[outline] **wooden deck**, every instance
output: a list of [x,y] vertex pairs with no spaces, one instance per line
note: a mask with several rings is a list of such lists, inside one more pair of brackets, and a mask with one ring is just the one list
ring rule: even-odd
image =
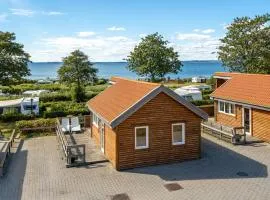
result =
[[[66,134],[66,136],[68,143],[74,145],[78,145],[85,144],[85,163],[89,165],[90,164],[105,162],[108,162],[104,155],[101,151],[95,144],[93,140],[92,140],[90,136],[89,131],[85,131],[82,133],[78,133]],[[73,150],[72,154],[75,155],[80,153],[80,151],[78,150]]]

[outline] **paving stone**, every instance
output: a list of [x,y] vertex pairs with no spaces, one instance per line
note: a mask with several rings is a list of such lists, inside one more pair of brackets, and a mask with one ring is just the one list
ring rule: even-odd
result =
[[[270,179],[269,175],[270,169],[270,145],[265,143],[259,145],[234,146],[230,144],[216,139],[207,135],[202,135],[202,159],[172,164],[147,167],[123,171],[119,172],[113,169],[110,163],[101,163],[89,166],[85,166],[74,168],[66,168],[63,163],[62,156],[55,136],[44,137],[26,140],[19,145],[17,153],[13,155],[6,176],[0,179],[0,200],[81,200],[110,200],[114,195],[121,194],[125,194],[132,200],[171,200],[188,199],[186,200],[199,199],[214,200],[218,199],[225,200],[229,199],[242,200],[270,200]],[[176,183],[185,188],[169,192],[163,185]],[[245,172],[249,176],[239,176],[236,172]]]

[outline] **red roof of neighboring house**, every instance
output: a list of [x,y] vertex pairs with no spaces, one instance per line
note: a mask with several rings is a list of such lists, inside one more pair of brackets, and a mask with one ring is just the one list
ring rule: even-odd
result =
[[233,73],[223,72],[218,72],[213,76],[222,77],[232,77],[227,80],[224,84],[217,88],[211,95],[212,97],[228,100],[259,106],[270,108],[270,75],[256,74]]
[[123,121],[123,120],[161,92],[163,92],[170,96],[175,100],[185,106],[203,119],[207,119],[207,114],[203,111],[181,97],[171,90],[164,86],[160,84],[146,82],[140,81],[130,80],[123,78],[118,77],[114,77],[111,79],[114,84],[110,86],[98,95],[90,100],[89,100],[87,104],[89,109],[113,127],[114,127]]

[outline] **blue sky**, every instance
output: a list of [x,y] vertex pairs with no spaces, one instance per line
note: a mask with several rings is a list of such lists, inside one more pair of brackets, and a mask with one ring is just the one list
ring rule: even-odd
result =
[[269,0],[227,0],[220,1],[216,0],[190,0],[186,1],[174,0],[161,1],[157,0],[135,0],[131,1],[123,0],[98,0],[94,1],[90,0],[76,0],[0,0],[0,30],[5,31],[16,32],[17,40],[25,45],[25,50],[31,54],[31,61],[59,61],[70,52],[75,49],[80,49],[89,55],[91,61],[120,61],[128,55],[128,54],[140,40],[141,37],[151,33],[158,32],[164,36],[179,53],[181,60],[205,60],[216,59],[216,48],[219,44],[219,38],[223,37],[226,32],[226,27],[235,17],[246,16],[252,17],[259,14],[263,14],[270,11],[270,4]]

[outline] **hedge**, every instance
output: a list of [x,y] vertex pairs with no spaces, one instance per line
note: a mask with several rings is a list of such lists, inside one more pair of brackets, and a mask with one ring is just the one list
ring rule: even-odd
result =
[[191,103],[197,106],[206,105],[210,105],[214,103],[214,101],[212,100],[194,100],[196,101],[191,101]]
[[40,106],[40,110],[44,118],[48,118],[63,117],[69,115],[85,115],[89,114],[89,111],[85,103],[78,103],[70,101],[62,101],[60,102],[51,102],[41,103]]
[[58,93],[45,93],[40,95],[40,101],[45,102],[61,101],[71,101],[71,94],[67,92],[60,92]]
[[32,128],[53,127],[56,125],[56,119],[38,119],[34,120],[25,120],[17,121],[16,124],[16,128],[21,129]]
[[4,114],[0,115],[0,120],[4,122],[12,122],[22,120],[27,120],[34,119],[37,117],[33,115],[24,115],[20,113],[6,113],[8,114]]

